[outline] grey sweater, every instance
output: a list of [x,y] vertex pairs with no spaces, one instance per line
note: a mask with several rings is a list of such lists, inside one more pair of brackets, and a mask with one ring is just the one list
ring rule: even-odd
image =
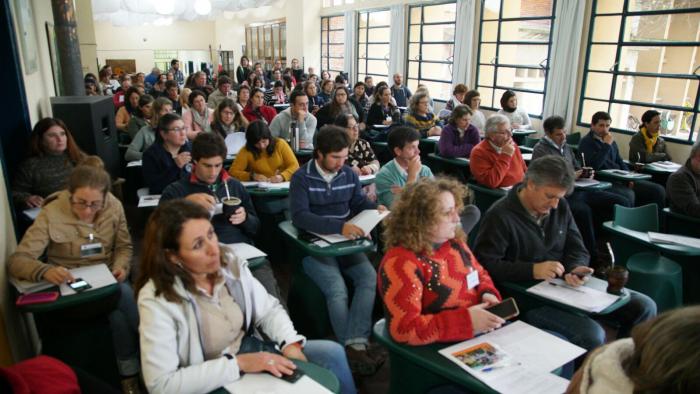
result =
[[[289,130],[292,119],[291,108],[288,108],[278,114],[270,124],[270,130],[273,137],[278,137],[288,141],[290,137],[289,134]],[[317,119],[311,114],[307,112],[304,122],[298,124],[300,137],[300,140],[305,143],[305,148],[309,149],[313,148],[313,139],[316,129]]]
[[74,165],[66,154],[60,155],[49,155],[29,157],[21,163],[15,175],[12,190],[12,196],[16,207],[22,209],[26,208],[25,203],[26,199],[32,195],[37,195],[45,198],[49,195],[57,191],[64,189],[69,176],[73,169]]
[[553,141],[545,137],[538,141],[533,150],[532,160],[549,155],[555,155],[563,157],[567,162],[571,163],[575,170],[580,170],[581,165],[569,145],[565,143],[562,148],[557,147]]

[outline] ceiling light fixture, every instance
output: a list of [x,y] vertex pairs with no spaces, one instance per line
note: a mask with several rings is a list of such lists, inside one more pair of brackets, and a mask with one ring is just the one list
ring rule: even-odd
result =
[[212,4],[211,4],[210,0],[195,0],[193,5],[195,12],[199,15],[207,15],[211,12],[212,8]]

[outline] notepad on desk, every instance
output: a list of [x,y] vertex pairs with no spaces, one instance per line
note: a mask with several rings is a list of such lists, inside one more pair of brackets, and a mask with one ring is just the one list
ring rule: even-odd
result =
[[[82,278],[92,287],[84,291],[91,291],[118,283],[106,264],[95,264],[97,265],[84,266],[71,269],[69,271],[74,278]],[[59,287],[62,296],[66,296],[76,294],[76,291],[71,288],[67,283],[62,283]]]
[[268,255],[256,247],[252,245],[245,243],[234,243],[225,245],[231,248],[236,255],[240,258],[245,260],[249,260],[261,257],[265,257]]
[[135,160],[137,161],[132,161],[128,162],[126,166],[127,168],[132,167],[141,167],[142,165],[142,160]]
[[577,287],[570,286],[563,280],[559,279],[555,279],[548,281],[543,281],[527,289],[526,291],[587,312],[597,313],[603,311],[618,300],[619,296],[613,295],[601,290],[607,288],[607,282],[591,277],[585,285]]
[[438,352],[450,360],[473,376],[497,391],[503,393],[561,393],[565,391],[569,382],[565,379],[550,373],[584,353],[585,349],[581,348],[521,321],[516,321],[494,331],[443,349]]
[[660,243],[687,246],[700,249],[700,238],[691,237],[674,234],[667,234],[655,232],[648,232],[649,237],[650,241]]
[[138,205],[138,208],[151,207],[156,207],[158,206],[161,195],[146,195],[140,197]]
[[588,187],[598,185],[600,182],[594,179],[588,178],[580,178],[575,181],[575,187]]
[[644,176],[646,175],[630,171],[618,169],[604,169],[606,170],[601,170],[598,172],[609,174],[611,174],[623,176],[634,178],[643,178],[648,176]]
[[245,373],[241,378],[230,384],[223,387],[226,391],[233,394],[268,393],[305,394],[332,394],[329,390],[308,376],[303,376],[296,382],[290,383],[266,373]]
[[[348,222],[361,228],[367,236],[389,213],[388,209],[380,213],[377,209],[375,209],[371,209],[367,210],[364,210],[348,221]],[[349,241],[350,239],[341,234],[322,234],[311,232],[313,234],[331,244]]]
[[276,183],[270,182],[259,182],[257,186],[258,188],[265,189],[289,189],[290,185],[290,182],[286,181],[288,182],[280,182]]
[[23,211],[23,214],[28,218],[33,221],[37,219],[38,214],[40,213],[41,207],[36,207],[28,209],[27,209]]
[[369,174],[367,175],[361,175],[359,176],[359,180],[362,182],[373,180],[377,177],[376,176],[375,174]]

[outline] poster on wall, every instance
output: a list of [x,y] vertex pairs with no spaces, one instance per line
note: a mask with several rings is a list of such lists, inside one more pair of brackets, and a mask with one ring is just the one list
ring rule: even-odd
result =
[[34,18],[30,2],[22,0],[15,0],[14,3],[15,12],[17,16],[18,29],[19,33],[19,38],[25,73],[28,75],[37,71],[38,65],[36,42],[33,26],[34,26]]

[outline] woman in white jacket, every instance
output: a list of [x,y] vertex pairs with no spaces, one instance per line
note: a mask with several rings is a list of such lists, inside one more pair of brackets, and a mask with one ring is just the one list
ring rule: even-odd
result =
[[[268,372],[278,377],[292,373],[295,366],[289,359],[309,360],[332,371],[339,378],[342,393],[355,393],[355,388],[343,348],[333,341],[308,341],[296,332],[289,317],[277,300],[269,295],[248,269],[246,261],[238,259],[228,248],[220,246],[209,219],[209,213],[197,204],[184,200],[175,200],[162,204],[151,216],[146,229],[140,275],[135,285],[141,322],[139,327],[144,381],[150,393],[202,393],[211,391],[237,380],[245,372]],[[263,344],[254,333],[259,329],[272,340],[279,350],[246,352],[250,344]]]

